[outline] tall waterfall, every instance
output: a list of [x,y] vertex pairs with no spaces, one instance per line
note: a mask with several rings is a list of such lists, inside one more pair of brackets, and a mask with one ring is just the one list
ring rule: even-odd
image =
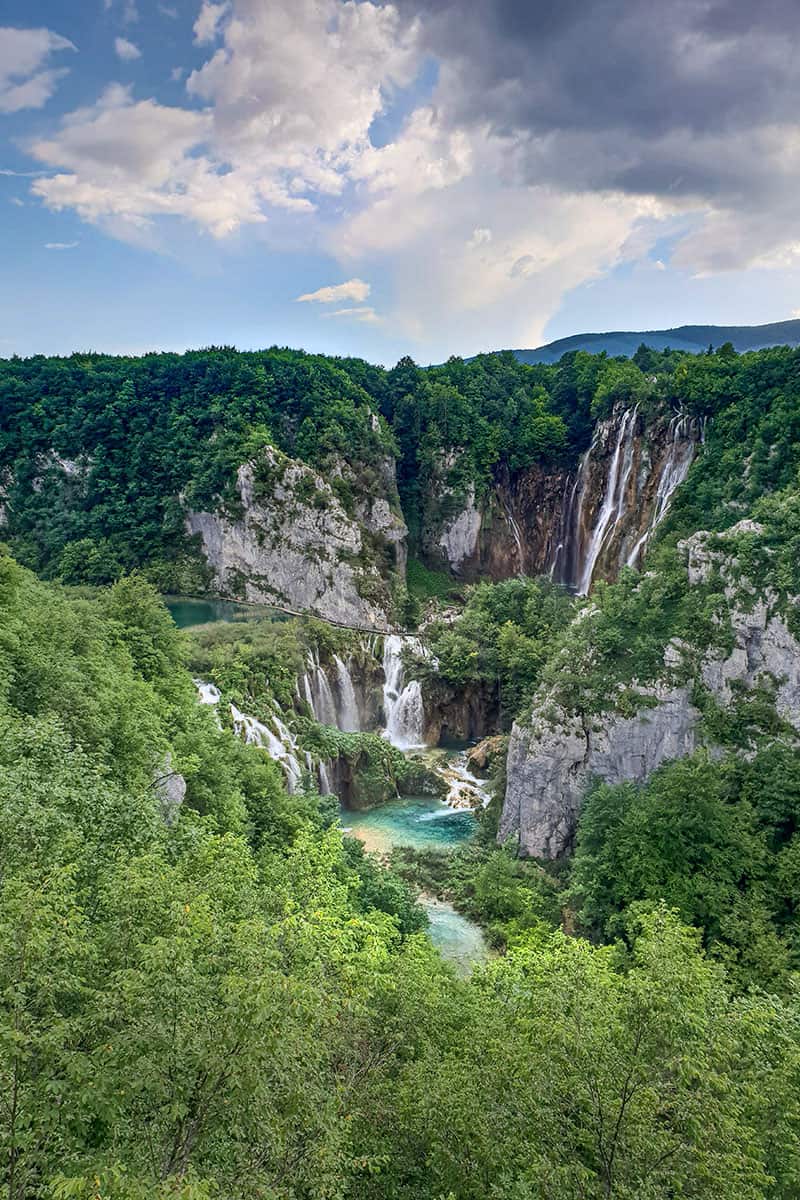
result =
[[[669,448],[656,493],[654,509],[649,524],[638,540],[626,560],[626,565],[637,566],[642,553],[656,528],[666,515],[672,496],[676,490],[686,479],[695,454],[694,423],[686,413],[679,413],[672,418],[668,428]],[[701,430],[701,443],[704,437],[705,422]]]
[[[387,635],[384,640],[383,668],[385,680],[383,690],[385,725],[384,736],[399,749],[421,748],[424,744],[424,712],[420,682],[415,679],[404,685],[404,669],[402,661],[403,639],[395,635]],[[413,648],[422,649],[417,643]]]
[[597,423],[591,445],[582,458],[578,470],[565,481],[560,522],[550,559],[550,577],[585,596],[598,576],[613,577],[623,565],[637,566],[655,529],[665,517],[676,489],[684,482],[704,432],[699,422],[685,413],[673,414],[668,422],[658,417],[642,427],[637,408],[617,409],[611,417]]
[[362,728],[362,720],[351,671],[339,655],[332,656],[336,674],[335,688],[333,688],[326,672],[315,651],[307,660],[307,669],[298,681],[297,695],[306,701],[316,720],[322,724],[333,726],[347,732],[359,732]]
[[356,695],[351,675],[346,665],[338,655],[333,655],[337,674],[337,687],[339,695],[338,726],[342,731],[355,732],[361,730],[361,722]]
[[624,514],[625,494],[633,462],[633,450],[635,429],[638,406],[624,413],[620,426],[605,489],[602,505],[595,524],[578,583],[578,594],[587,595],[590,589],[596,565],[608,534]]

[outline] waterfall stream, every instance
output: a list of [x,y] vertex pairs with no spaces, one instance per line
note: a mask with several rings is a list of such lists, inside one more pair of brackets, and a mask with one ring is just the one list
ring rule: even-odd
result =
[[603,501],[592,534],[578,583],[578,594],[587,595],[590,590],[596,565],[604,546],[607,536],[624,514],[625,495],[633,461],[633,443],[638,405],[624,413],[620,426],[607,479]]
[[361,722],[355,690],[350,672],[344,662],[338,655],[334,655],[339,696],[338,727],[344,731],[351,732],[361,731]]
[[[286,779],[287,790],[292,793],[297,789],[303,774],[299,759],[296,739],[277,713],[272,716],[273,729],[256,718],[242,712],[235,704],[230,704],[230,712],[235,732],[246,742],[264,749],[282,768]],[[217,708],[222,694],[215,685],[199,680],[194,680],[199,699],[202,704]],[[217,714],[217,724],[221,724]]]
[[666,515],[672,497],[677,488],[683,483],[687,476],[695,455],[695,442],[692,436],[693,425],[692,420],[686,413],[674,415],[668,428],[669,450],[658,484],[653,512],[649,524],[626,559],[626,565],[636,566],[651,536]]
[[517,551],[517,573],[520,575],[524,574],[525,568],[525,558],[520,528],[515,518],[510,505],[503,496],[502,501],[505,517],[513,537]]
[[[385,681],[383,691],[385,725],[384,736],[397,748],[407,750],[424,747],[424,712],[420,682],[415,679],[404,685],[404,669],[402,661],[403,639],[395,635],[387,635],[384,640],[383,668]],[[412,648],[422,651],[421,644],[414,642]]]

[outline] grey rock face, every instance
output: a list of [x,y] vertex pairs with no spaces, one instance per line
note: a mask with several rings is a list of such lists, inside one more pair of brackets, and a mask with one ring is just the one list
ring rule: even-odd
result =
[[438,547],[452,571],[458,573],[464,562],[475,554],[482,525],[482,513],[476,506],[474,485],[472,485],[461,510],[452,519],[445,523],[440,531],[438,539]]
[[184,777],[172,769],[172,759],[169,752],[165,757],[161,767],[154,775],[153,786],[159,799],[163,821],[168,826],[174,825],[185,799],[187,787]]
[[[663,762],[689,755],[702,743],[699,711],[692,705],[689,686],[675,686],[669,678],[691,661],[692,648],[673,639],[664,650],[664,680],[650,688],[641,688],[642,708],[631,718],[608,711],[587,724],[541,697],[529,724],[515,725],[510,740],[507,764],[507,786],[498,839],[517,836],[523,853],[552,859],[571,847],[584,794],[594,777],[614,785],[623,781],[642,782]],[[721,575],[728,604],[733,648],[727,655],[711,649],[699,660],[699,680],[721,706],[730,705],[740,690],[766,684],[774,694],[777,713],[800,734],[800,645],[775,607],[777,598],[768,591],[760,596],[740,573],[736,559],[727,555],[715,535],[701,531],[681,544],[691,586],[707,583],[715,571]],[[743,522],[727,534],[761,532],[753,522]]]
[[[329,483],[308,466],[290,459],[273,448],[266,448],[258,462],[244,464],[237,473],[242,516],[189,511],[186,520],[188,532],[201,536],[205,556],[212,567],[220,594],[307,611],[334,621],[383,629],[390,627],[387,614],[391,599],[387,584],[365,548],[362,526],[349,517]],[[370,508],[371,519],[393,535],[404,551],[405,525],[399,530],[396,517],[373,504]]]
[[511,735],[507,764],[508,781],[499,834],[501,842],[518,833],[522,854],[555,859],[571,847],[583,797],[593,777],[612,784],[628,781],[643,782],[662,762],[691,754],[697,746],[696,726],[699,716],[685,688],[654,689],[649,694],[657,703],[630,718],[612,718],[587,728],[575,717],[553,727],[539,721],[528,727],[515,724]]

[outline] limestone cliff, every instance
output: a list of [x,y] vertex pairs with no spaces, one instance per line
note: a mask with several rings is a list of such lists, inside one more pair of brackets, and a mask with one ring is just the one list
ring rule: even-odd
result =
[[[223,512],[186,512],[187,531],[201,539],[202,550],[214,574],[215,586],[220,595],[279,605],[310,612],[333,621],[382,629],[391,627],[392,601],[389,571],[405,563],[405,527],[385,497],[365,498],[350,516],[332,485],[313,469],[268,446],[257,459],[240,466],[237,477],[238,505]],[[386,547],[393,548],[391,556],[381,552]]]
[[648,541],[667,513],[672,496],[687,475],[703,436],[700,423],[681,412],[659,411],[645,415],[636,408],[619,406],[595,427],[592,443],[573,470],[536,464],[514,474],[498,469],[491,486],[478,495],[474,484],[457,486],[459,460],[453,455],[443,462],[434,495],[429,496],[420,540],[424,557],[434,565],[444,565],[466,581],[488,577],[497,580],[521,573],[535,575],[547,574],[574,590],[587,593],[596,578],[613,579],[624,565],[639,566]]
[[507,761],[507,786],[499,834],[500,841],[517,836],[523,854],[551,858],[566,852],[572,844],[582,800],[593,778],[611,783],[644,781],[663,762],[691,754],[699,745],[712,743],[693,699],[705,693],[723,710],[758,687],[765,690],[788,737],[800,732],[800,645],[787,624],[786,608],[770,590],[762,594],[742,576],[738,560],[728,548],[737,535],[760,532],[753,522],[742,522],[725,536],[699,532],[680,544],[690,588],[706,585],[714,578],[721,595],[720,621],[725,621],[724,635],[712,649],[672,639],[665,648],[662,677],[653,683],[627,690],[640,698],[634,714],[617,712],[610,697],[608,711],[590,717],[577,715],[545,692],[537,698],[530,722],[513,726]]

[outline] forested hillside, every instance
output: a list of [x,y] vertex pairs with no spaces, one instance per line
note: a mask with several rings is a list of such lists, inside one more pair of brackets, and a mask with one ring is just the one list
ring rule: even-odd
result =
[[[796,989],[800,955],[800,351],[688,355],[641,348],[631,361],[575,352],[555,366],[524,366],[505,354],[423,370],[406,359],[390,370],[287,351],[13,360],[0,365],[4,548],[0,576],[0,1176],[10,1200],[486,1200],[792,1200],[800,1187],[800,1013]],[[373,601],[388,580],[397,618],[420,627],[412,638],[307,619],[225,621],[180,634],[157,590],[215,590],[187,513],[246,532],[245,494],[254,512],[281,503],[282,520],[319,535],[300,555],[303,576],[317,569],[329,528],[345,547],[336,565]],[[478,811],[458,848],[369,853],[345,831],[350,820],[416,795],[438,819],[454,775],[432,747],[486,736],[467,780]],[[438,953],[427,934],[431,895],[483,927],[489,955],[463,979]],[[584,596],[559,573],[561,536],[590,564]],[[259,525],[252,536],[281,562],[290,544]],[[469,577],[447,555],[473,532]]]
[[421,933],[401,932],[410,900],[398,883],[388,904],[372,863],[345,841],[315,794],[286,795],[277,769],[263,754],[222,731],[194,700],[181,640],[156,597],[140,579],[127,579],[93,601],[68,598],[4,557],[0,566],[0,664],[3,773],[0,783],[0,1169],[9,1197],[142,1200],[146,1197],[354,1197],[598,1197],[790,1197],[800,1172],[794,1099],[800,1052],[800,1016],[794,1000],[755,994],[734,997],[722,971],[704,958],[695,938],[664,906],[639,907],[629,946],[598,948],[541,926],[519,940],[513,952],[459,983]]

